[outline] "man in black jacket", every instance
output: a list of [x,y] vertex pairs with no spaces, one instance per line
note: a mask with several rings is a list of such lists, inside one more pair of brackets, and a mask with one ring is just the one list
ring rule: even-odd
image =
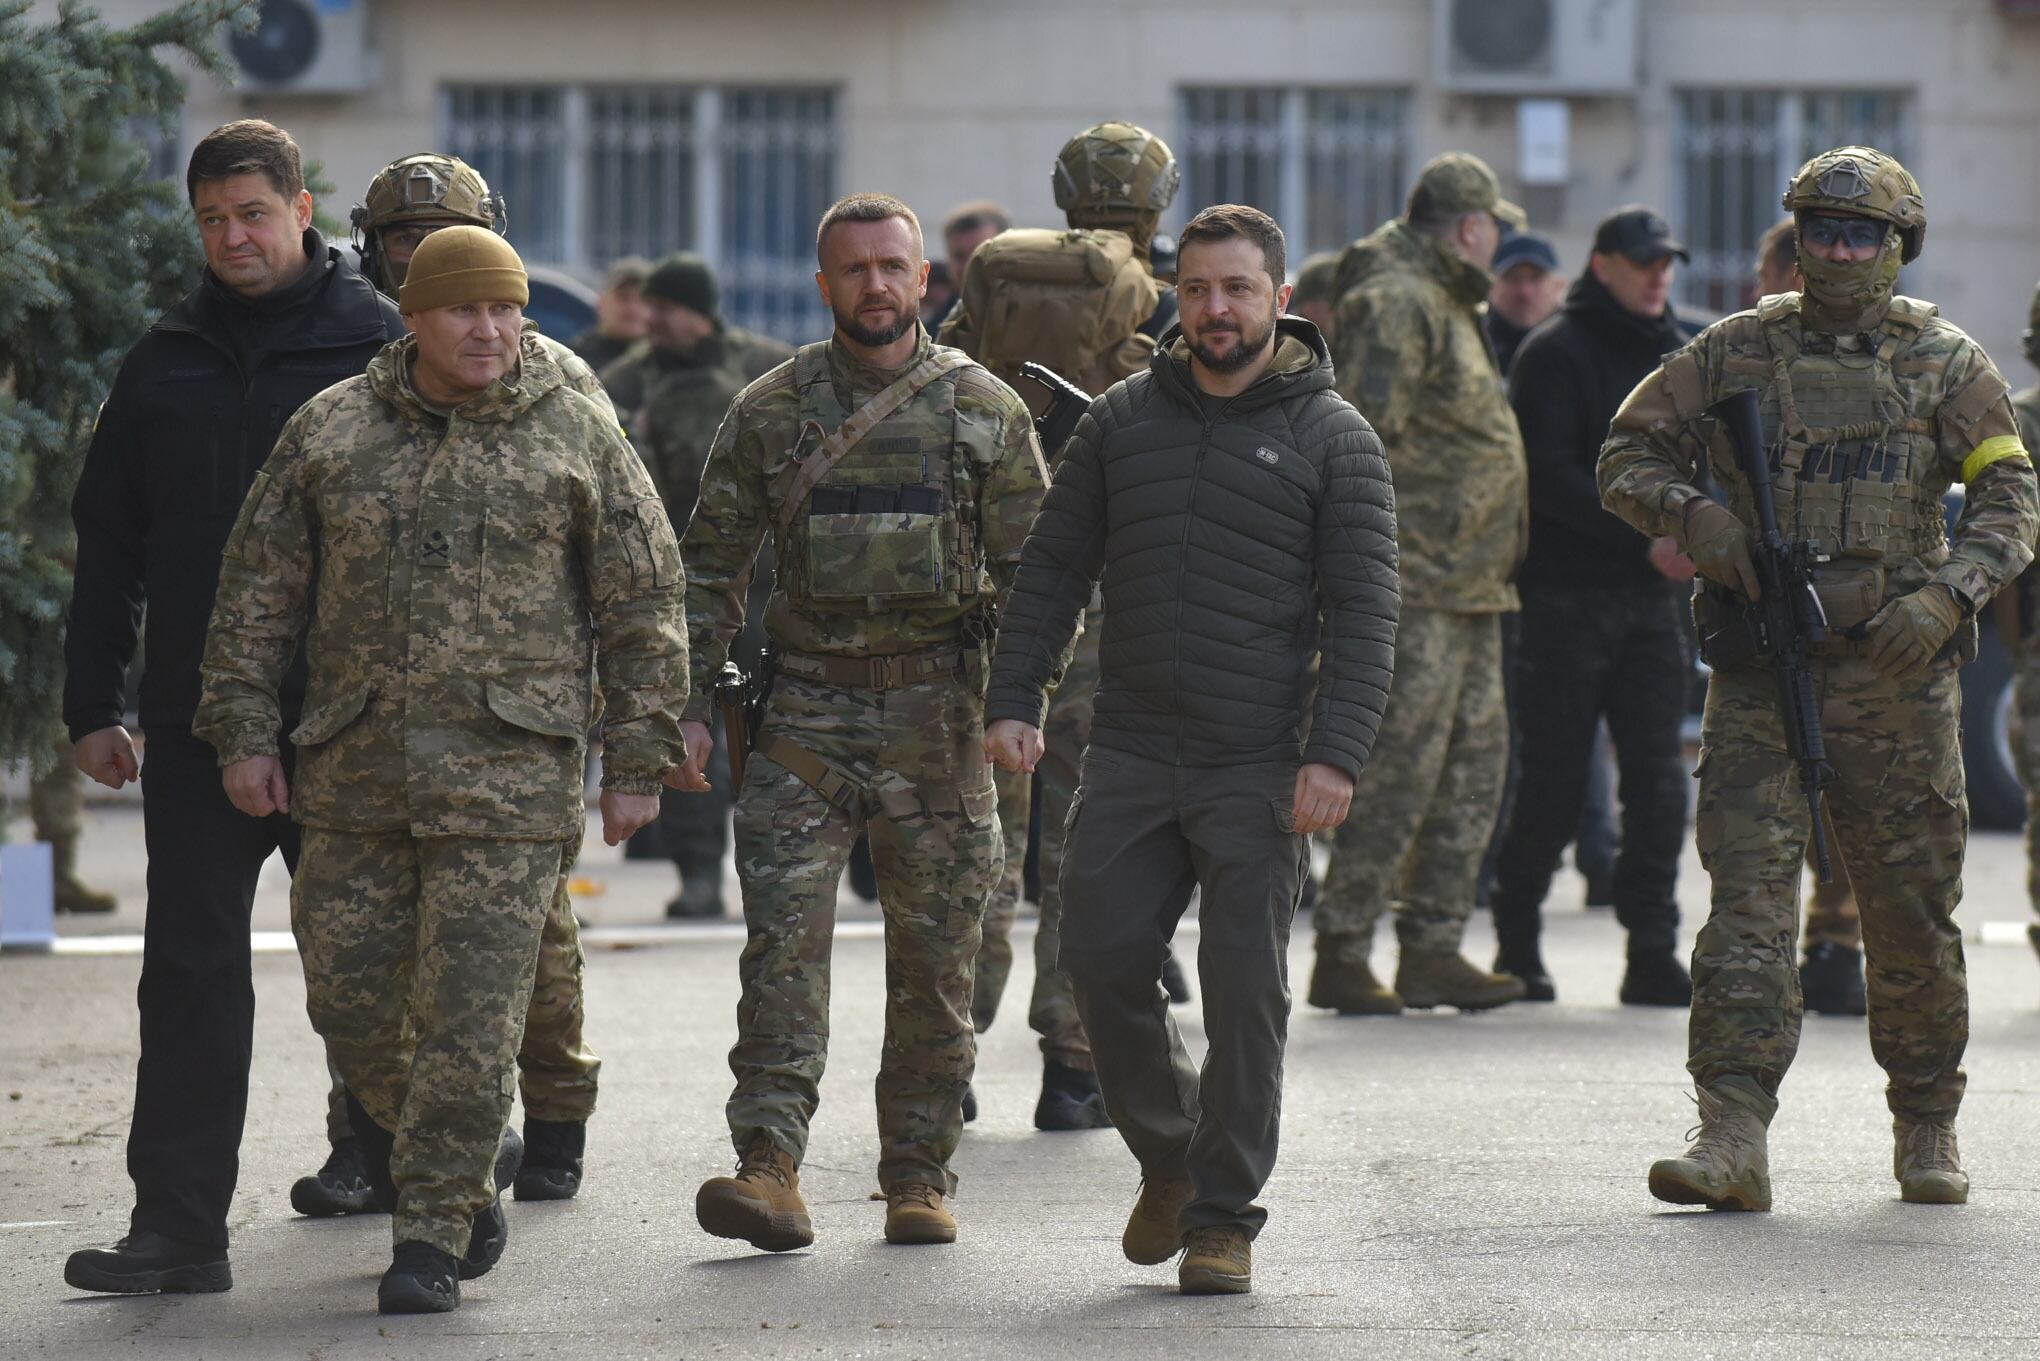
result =
[[[129,350],[101,412],[73,504],[79,552],[68,630],[64,716],[81,770],[112,789],[140,776],[140,762],[126,727],[124,680],[146,604],[146,659],[139,704],[149,772],[143,788],[148,900],[139,1000],[141,1049],[127,1158],[136,1193],[130,1233],[113,1248],[74,1252],[64,1276],[76,1288],[121,1293],[221,1291],[231,1287],[226,1230],[246,1109],[253,1017],[249,924],[259,867],[278,848],[294,863],[297,831],[283,814],[252,820],[227,802],[214,749],[189,731],[200,690],[199,666],[225,542],[243,500],[285,422],[316,392],[362,372],[383,344],[405,333],[398,312],[315,229],[295,141],[268,122],[244,120],[216,129],[194,148],[186,181],[208,267],[201,282]],[[301,660],[284,683],[284,730],[294,727],[305,686]]]
[[[1004,768],[1032,770],[1042,751],[1043,694],[1100,575],[1105,583],[1101,678],[1061,873],[1064,913],[1059,963],[1072,982],[1110,1116],[1140,1163],[1144,1182],[1122,1241],[1130,1261],[1159,1265],[1185,1247],[1178,1280],[1185,1293],[1241,1293],[1251,1288],[1250,1242],[1267,1216],[1254,1202],[1274,1165],[1289,996],[1285,960],[1308,834],[1342,823],[1375,737],[1391,675],[1398,604],[1393,499],[1381,444],[1360,414],[1333,391],[1330,357],[1315,327],[1284,317],[1284,241],[1274,222],[1256,209],[1228,205],[1204,210],[1181,233],[1179,326],[1166,333],[1149,366],[1097,397],[1066,446],[1003,613],[987,708],[986,751]],[[1201,1075],[1190,1063],[1155,979],[1193,888],[1201,890],[1199,958],[1209,1050]],[[1312,627],[1323,659],[1306,739],[1299,697]]]
[[1681,1006],[1690,1003],[1690,982],[1677,954],[1676,873],[1685,831],[1685,771],[1680,739],[1691,653],[1682,618],[1694,569],[1669,540],[1650,540],[1602,509],[1594,469],[1610,420],[1630,390],[1694,332],[1677,319],[1668,302],[1675,260],[1688,258],[1661,216],[1641,206],[1620,209],[1599,224],[1589,269],[1570,289],[1561,312],[1528,335],[1516,356],[1509,387],[1529,462],[1530,544],[1517,584],[1523,600],[1516,694],[1521,771],[1514,812],[1502,843],[1493,905],[1502,969],[1526,980],[1531,1000],[1552,1000],[1556,991],[1540,957],[1541,907],[1561,853],[1578,828],[1598,722],[1606,720],[1616,749],[1623,827],[1613,889],[1617,918],[1629,933],[1628,967],[1619,993],[1624,1003]]

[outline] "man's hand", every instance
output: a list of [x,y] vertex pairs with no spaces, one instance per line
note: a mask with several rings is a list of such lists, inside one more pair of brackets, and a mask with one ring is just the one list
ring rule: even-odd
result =
[[1679,551],[1676,540],[1669,536],[1652,539],[1648,553],[1649,564],[1668,580],[1681,583],[1691,581],[1696,574],[1696,569],[1692,560]]
[[1688,502],[1685,520],[1684,549],[1700,575],[1753,601],[1761,598],[1761,590],[1751,553],[1749,531],[1728,509],[1704,497]]
[[1293,803],[1293,813],[1297,834],[1306,835],[1338,827],[1347,819],[1354,790],[1354,781],[1338,768],[1322,763],[1307,763],[1300,768],[1296,779]]
[[237,809],[253,817],[263,817],[275,813],[288,813],[289,793],[280,758],[273,756],[257,756],[232,763],[223,771],[223,783],[229,799]]
[[1880,675],[1907,680],[1924,672],[1962,620],[1962,611],[1950,589],[1935,582],[1890,602],[1867,625],[1871,665]]
[[120,789],[125,783],[139,779],[139,764],[131,736],[122,725],[114,725],[90,733],[76,743],[72,751],[73,763],[87,776],[108,788]]
[[987,726],[984,738],[984,749],[987,759],[1007,771],[1017,773],[1034,771],[1044,751],[1044,741],[1041,729],[1018,720],[1000,719]]
[[606,789],[600,796],[599,806],[602,817],[604,841],[609,846],[619,845],[637,831],[652,822],[658,815],[660,803],[657,795],[630,794]]
[[706,767],[715,745],[709,725],[696,721],[683,720],[679,725],[686,751],[685,761],[681,766],[668,768],[664,778],[665,784],[669,787],[688,792],[708,792],[712,787],[706,773]]

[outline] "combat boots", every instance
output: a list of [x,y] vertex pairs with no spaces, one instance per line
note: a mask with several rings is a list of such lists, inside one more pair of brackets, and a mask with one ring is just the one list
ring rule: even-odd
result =
[[328,1158],[316,1174],[299,1178],[290,1189],[290,1201],[296,1212],[309,1217],[329,1217],[373,1212],[379,1208],[370,1184],[366,1161],[359,1138],[350,1137],[333,1144]]
[[1625,1005],[1690,1007],[1692,996],[1691,978],[1685,966],[1670,947],[1630,952],[1618,999]]
[[1687,1135],[1693,1143],[1681,1158],[1659,1160],[1650,1168],[1649,1189],[1657,1199],[1674,1204],[1701,1204],[1716,1210],[1769,1211],[1773,1201],[1768,1171],[1767,1124],[1776,1103],[1726,1083],[1718,1088],[1698,1088],[1697,1101],[1701,1124]]
[[1167,1261],[1180,1249],[1182,1237],[1179,1225],[1180,1213],[1193,1197],[1194,1189],[1188,1178],[1143,1179],[1138,1197],[1122,1235],[1122,1249],[1127,1260],[1140,1265],[1158,1265]]
[[1901,1200],[1917,1204],[1964,1204],[1968,1198],[1969,1180],[1960,1163],[1956,1137],[1952,1122],[1910,1121],[1894,1119],[1894,1174],[1901,1184]]
[[1804,1010],[1827,1015],[1864,1016],[1868,1013],[1862,953],[1858,950],[1831,942],[1824,942],[1808,948],[1800,972]]
[[378,1283],[378,1312],[384,1314],[408,1314],[449,1312],[458,1308],[460,1301],[459,1280],[463,1275],[452,1255],[427,1243],[409,1240],[394,1245],[392,1264]]
[[1358,934],[1321,934],[1316,941],[1316,959],[1307,996],[1309,1006],[1337,1011],[1341,1015],[1399,1015],[1404,1007],[1404,999],[1375,979],[1369,960],[1371,937]]
[[703,1229],[715,1236],[746,1241],[765,1251],[782,1252],[812,1245],[814,1234],[808,1210],[800,1194],[798,1171],[793,1157],[762,1136],[747,1149],[734,1176],[712,1178],[700,1187],[696,1200],[697,1219]]
[[117,901],[114,895],[90,888],[76,875],[77,841],[76,836],[64,836],[52,840],[53,870],[53,910],[60,913],[85,914],[110,913],[116,909]]
[[1035,1128],[1045,1131],[1073,1131],[1109,1128],[1113,1124],[1107,1113],[1095,1073],[1076,1069],[1048,1059],[1044,1066],[1043,1086],[1033,1117]]
[[1510,975],[1486,972],[1455,951],[1421,950],[1405,944],[1399,961],[1394,990],[1406,1007],[1424,1009],[1450,1005],[1464,1011],[1488,1010],[1524,998],[1528,989],[1522,979]]
[[898,1245],[925,1245],[954,1243],[957,1235],[957,1224],[953,1215],[945,1208],[943,1195],[933,1187],[913,1183],[886,1193],[887,1208],[884,1235],[887,1242]]
[[1251,1292],[1251,1243],[1244,1229],[1236,1225],[1218,1225],[1191,1229],[1184,1239],[1184,1256],[1179,1266],[1179,1288],[1181,1293],[1192,1295],[1238,1294]]
[[558,1122],[538,1120],[527,1115],[524,1128],[525,1153],[522,1164],[514,1175],[514,1195],[520,1201],[572,1199],[577,1193],[582,1178],[586,1130],[585,1122]]

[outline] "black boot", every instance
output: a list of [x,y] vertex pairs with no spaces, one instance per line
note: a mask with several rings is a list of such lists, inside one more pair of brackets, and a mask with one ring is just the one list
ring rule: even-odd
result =
[[665,915],[669,920],[720,919],[725,915],[720,861],[712,868],[689,873],[682,871],[682,892],[666,904]]
[[375,1212],[378,1208],[369,1182],[365,1158],[358,1138],[347,1137],[334,1144],[325,1163],[316,1174],[299,1178],[290,1189],[290,1201],[296,1212],[309,1217],[328,1217]]
[[853,847],[847,869],[848,881],[853,893],[866,903],[878,901],[878,881],[868,839],[861,836]]
[[217,1293],[232,1289],[232,1277],[226,1249],[188,1243],[148,1230],[135,1230],[109,1248],[82,1249],[69,1255],[63,1276],[67,1284],[77,1289],[114,1294],[177,1293]]
[[1534,1002],[1556,1002],[1555,986],[1541,958],[1541,949],[1535,945],[1525,947],[1502,947],[1498,952],[1493,969],[1494,973],[1511,975],[1523,981],[1527,990],[1522,1000]]
[[966,1086],[961,1102],[962,1120],[967,1124],[974,1122],[980,1114],[973,1084]]
[[514,1176],[514,1193],[518,1200],[566,1200],[576,1196],[582,1179],[586,1129],[585,1122],[554,1122],[538,1120],[527,1115],[524,1127],[524,1156],[522,1166]]
[[1825,941],[1809,948],[1800,972],[1804,1009],[1824,1015],[1864,1016],[1868,1013],[1862,956],[1860,950]]
[[1172,953],[1165,956],[1161,972],[1161,982],[1172,1004],[1182,1005],[1191,1001],[1193,995],[1181,966]]
[[349,1122],[358,1144],[364,1172],[376,1209],[384,1213],[394,1213],[397,1198],[391,1168],[395,1135],[375,1122],[351,1091],[344,1093]]
[[1035,1128],[1045,1131],[1071,1131],[1110,1128],[1112,1123],[1106,1111],[1095,1073],[1081,1071],[1048,1059],[1045,1064],[1042,1090],[1034,1115]]
[[460,1305],[459,1278],[467,1273],[458,1271],[452,1255],[432,1245],[415,1241],[407,1241],[395,1245],[392,1264],[382,1277],[378,1289],[378,1307],[381,1314],[409,1314],[450,1312]]
[[493,1172],[497,1193],[495,1198],[472,1218],[469,1247],[457,1265],[460,1279],[474,1279],[486,1274],[498,1263],[507,1245],[508,1225],[501,1203],[503,1190],[514,1183],[520,1172],[525,1153],[525,1143],[514,1128],[505,1128]]
[[1630,953],[1626,972],[1620,988],[1619,999],[1625,1005],[1691,1007],[1692,989],[1690,975],[1672,947]]

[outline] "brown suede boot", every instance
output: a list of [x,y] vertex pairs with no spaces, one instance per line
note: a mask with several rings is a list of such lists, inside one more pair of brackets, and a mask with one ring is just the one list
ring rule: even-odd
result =
[[1167,1261],[1181,1248],[1181,1237],[1178,1221],[1182,1210],[1193,1197],[1193,1185],[1188,1179],[1144,1179],[1137,1199],[1123,1233],[1122,1246],[1125,1257],[1137,1265],[1158,1265]]
[[700,1187],[696,1199],[697,1219],[703,1229],[716,1236],[746,1241],[765,1251],[782,1252],[812,1245],[814,1234],[808,1210],[800,1194],[798,1172],[793,1158],[768,1140],[760,1138],[745,1153],[734,1176],[712,1178]]
[[1902,1201],[1918,1204],[1965,1204],[1970,1182],[1961,1165],[1953,1123],[1894,1120],[1894,1176],[1900,1181]]
[[1772,1208],[1772,1192],[1768,1172],[1767,1125],[1776,1104],[1726,1084],[1718,1089],[1700,1088],[1696,1095],[1701,1124],[1687,1135],[1693,1142],[1683,1157],[1654,1162],[1649,1172],[1649,1189],[1655,1198],[1673,1204],[1701,1204],[1715,1210],[1768,1211]]
[[1425,1009],[1449,1005],[1464,1011],[1487,1010],[1523,999],[1527,990],[1524,981],[1511,975],[1486,972],[1455,951],[1428,951],[1404,946],[1399,960],[1395,988],[1407,1007]]
[[1362,934],[1319,934],[1316,943],[1316,959],[1307,996],[1308,1005],[1348,1015],[1397,1015],[1404,1009],[1404,999],[1380,983],[1373,974],[1369,960],[1371,940]]
[[885,1236],[887,1242],[898,1245],[925,1245],[954,1243],[957,1235],[957,1221],[945,1207],[943,1195],[932,1186],[906,1185],[887,1193]]

